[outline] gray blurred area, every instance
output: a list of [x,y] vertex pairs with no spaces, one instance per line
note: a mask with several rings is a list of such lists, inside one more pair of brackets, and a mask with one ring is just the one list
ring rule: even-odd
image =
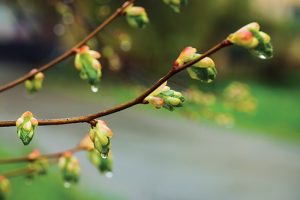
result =
[[[146,111],[140,107],[136,107],[105,118],[115,134],[113,140],[114,166],[114,177],[109,179],[100,175],[97,171],[88,161],[84,153],[79,154],[82,170],[82,177],[79,186],[88,191],[111,193],[121,199],[144,200],[154,199],[159,200],[179,200],[183,199],[194,200],[291,200],[296,200],[300,199],[299,187],[300,183],[300,150],[284,143],[279,144],[255,134],[248,134],[242,131],[215,127],[190,121],[170,115],[161,115],[159,110],[154,112]],[[92,98],[79,98],[71,94],[73,90],[68,87],[64,89],[46,88],[33,98],[27,96],[22,85],[2,94],[0,102],[0,120],[13,119],[26,109],[30,110],[40,118],[50,118],[79,115],[94,112],[112,106],[115,101],[103,101],[101,97],[106,94],[93,94],[89,91],[81,92],[82,96],[88,95]],[[88,131],[88,125],[83,124],[75,125],[39,127],[33,143],[45,152],[54,152],[71,147]],[[7,149],[19,149],[24,148],[16,138],[15,127],[1,129],[1,145],[7,145]],[[7,65],[1,64],[1,72],[5,72],[5,76],[1,73],[1,80],[6,81],[10,80],[20,72],[10,71]]]

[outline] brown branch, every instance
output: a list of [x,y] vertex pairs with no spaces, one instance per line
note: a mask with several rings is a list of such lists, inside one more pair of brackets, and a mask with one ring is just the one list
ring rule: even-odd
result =
[[[171,67],[171,70],[164,76],[160,79],[151,87],[135,99],[132,100],[128,102],[114,107],[104,111],[93,114],[91,114],[83,116],[68,118],[50,119],[38,120],[38,122],[40,126],[49,125],[57,125],[77,123],[84,123],[84,122],[88,123],[93,124],[93,120],[97,118],[112,114],[123,110],[133,106],[139,104],[145,103],[144,99],[162,84],[166,81],[168,80],[176,74],[196,63],[206,57],[209,56],[225,47],[232,45],[232,43],[226,39],[221,42],[204,53],[199,57],[175,69],[175,68]],[[16,121],[0,121],[0,127],[6,127],[15,126]]]
[[41,158],[56,159],[63,155],[66,152],[70,152],[74,153],[80,151],[85,150],[85,149],[81,147],[79,145],[75,147],[67,150],[55,153],[50,154],[46,154],[38,156],[34,158],[30,158],[29,156],[20,157],[16,158],[4,159],[0,159],[0,164],[10,164],[17,163],[28,162],[32,162],[36,160]]
[[11,178],[19,176],[27,175],[35,172],[36,171],[32,168],[26,167],[24,167],[19,169],[8,171],[9,172],[5,172],[1,174],[0,175],[1,176],[2,176],[6,178]]
[[93,37],[102,30],[115,19],[119,16],[123,14],[124,10],[130,5],[134,3],[135,0],[128,0],[110,16],[104,21],[94,30],[82,40],[67,51],[61,55],[52,60],[48,63],[44,65],[39,68],[33,73],[30,72],[11,82],[7,84],[0,87],[0,93],[12,88],[22,83],[36,74],[47,70],[74,54],[75,52],[74,50],[82,46]]

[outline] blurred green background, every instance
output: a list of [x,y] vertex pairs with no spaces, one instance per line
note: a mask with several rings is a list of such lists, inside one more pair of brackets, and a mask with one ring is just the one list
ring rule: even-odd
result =
[[[12,190],[9,199],[192,199],[299,199],[300,169],[300,122],[299,102],[300,68],[300,3],[296,0],[283,1],[275,0],[236,0],[190,1],[180,14],[175,13],[161,1],[137,1],[136,5],[145,7],[151,22],[146,29],[135,29],[127,25],[125,18],[120,17],[88,43],[92,48],[102,53],[103,77],[98,94],[91,93],[87,83],[79,79],[78,73],[73,66],[73,58],[68,59],[47,72],[44,90],[33,97],[25,94],[23,85],[1,94],[0,102],[1,120],[14,119],[26,110],[30,110],[42,118],[73,116],[97,111],[132,99],[168,71],[174,61],[185,46],[193,46],[201,53],[221,41],[229,34],[247,23],[255,21],[259,22],[263,30],[271,35],[274,49],[274,58],[270,60],[259,60],[243,49],[236,47],[227,48],[212,56],[216,63],[218,71],[218,78],[212,84],[204,84],[190,79],[185,72],[175,76],[168,82],[171,87],[184,93],[188,98],[185,106],[171,113],[163,110],[154,110],[149,106],[140,106],[108,118],[108,123],[117,136],[114,146],[116,150],[116,176],[108,180],[102,177],[88,167],[83,170],[83,182],[69,190],[63,188],[58,171],[52,170],[49,175],[27,186],[21,177],[12,181]],[[113,12],[124,1],[96,0],[85,1],[73,0],[5,0],[0,2],[0,75],[1,85],[9,82],[33,67],[43,64],[65,51],[85,36]],[[58,127],[39,127],[40,138],[36,137],[33,146],[48,152],[66,149],[77,143],[88,127],[76,126]],[[14,128],[1,129],[1,157],[24,155],[29,152],[29,148],[24,148],[16,141]],[[84,166],[89,165],[84,156],[80,154]],[[13,167],[1,166],[1,172]],[[229,98],[231,93],[236,93],[238,98]]]

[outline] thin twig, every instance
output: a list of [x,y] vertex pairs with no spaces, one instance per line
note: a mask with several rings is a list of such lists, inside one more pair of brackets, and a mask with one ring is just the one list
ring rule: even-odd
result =
[[0,164],[11,164],[16,163],[29,162],[33,162],[33,161],[41,158],[56,159],[63,155],[66,152],[70,152],[74,153],[85,149],[79,146],[79,145],[75,147],[67,150],[55,153],[50,154],[46,154],[35,157],[36,158],[31,158],[27,156],[23,157],[14,158],[8,159],[0,159]]
[[19,169],[8,171],[9,172],[5,172],[1,174],[0,175],[0,176],[4,176],[6,178],[11,178],[19,176],[27,175],[35,172],[36,171],[32,168],[24,167]]
[[12,88],[22,83],[36,74],[47,70],[53,67],[57,64],[61,62],[75,53],[75,51],[74,50],[82,46],[93,37],[102,30],[115,19],[119,16],[123,14],[124,10],[130,5],[134,3],[135,0],[128,0],[109,17],[94,30],[88,35],[83,39],[67,51],[61,55],[52,60],[48,63],[44,65],[37,69],[34,73],[30,72],[11,82],[7,84],[0,87],[0,93]]
[[[144,99],[156,89],[166,81],[168,80],[176,74],[189,67],[206,57],[209,56],[225,47],[232,45],[232,43],[226,39],[221,42],[204,53],[199,57],[175,69],[175,68],[171,67],[171,70],[164,76],[160,79],[152,86],[139,96],[136,98],[126,103],[124,103],[114,107],[101,112],[96,113],[83,116],[67,118],[51,119],[46,119],[38,120],[38,123],[40,126],[51,125],[74,124],[72,123],[89,123],[93,124],[93,120],[97,119],[97,118],[112,114],[123,110],[131,107],[135,105],[145,103]],[[17,125],[15,121],[0,121],[0,127],[8,127]]]

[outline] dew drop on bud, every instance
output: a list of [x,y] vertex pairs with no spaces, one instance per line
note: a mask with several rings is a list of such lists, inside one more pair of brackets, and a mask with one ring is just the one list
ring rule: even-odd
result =
[[71,183],[69,182],[64,182],[64,187],[68,189],[69,188],[71,187]]
[[105,175],[107,178],[112,178],[113,177],[113,173],[111,172],[106,172]]
[[95,93],[98,92],[98,87],[94,85],[91,85],[91,91]]
[[261,59],[265,59],[263,60],[268,59],[270,59],[274,56],[271,54],[270,55],[260,51],[256,51],[254,50],[252,51],[251,52],[251,53]]
[[108,155],[107,153],[101,153],[101,157],[104,159],[107,159]]

